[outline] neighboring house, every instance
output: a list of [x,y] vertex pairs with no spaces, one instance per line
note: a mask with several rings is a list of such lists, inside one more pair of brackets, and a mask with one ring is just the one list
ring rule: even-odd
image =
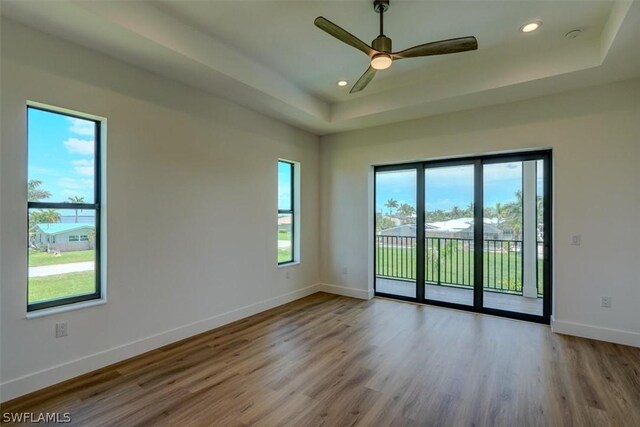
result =
[[[473,218],[461,218],[451,220],[425,223],[425,233],[426,237],[455,238],[468,239],[473,240],[474,237]],[[384,236],[416,237],[416,226],[413,224],[405,224],[382,230],[377,234]],[[495,219],[484,218],[484,238],[490,240],[494,239],[499,240],[504,238],[503,232],[498,227]]]
[[412,224],[406,224],[384,229],[386,230],[381,230],[378,234],[382,236],[391,236],[412,237],[416,237],[416,225]]
[[93,239],[95,231],[94,224],[72,223],[41,223],[36,225],[33,241],[37,244],[46,245],[49,250],[64,252],[87,250],[93,247]]

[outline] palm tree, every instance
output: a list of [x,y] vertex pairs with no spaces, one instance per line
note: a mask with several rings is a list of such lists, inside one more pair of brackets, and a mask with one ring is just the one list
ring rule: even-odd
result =
[[51,193],[41,188],[42,181],[36,179],[28,181],[28,201],[39,201],[43,199],[51,198]]
[[414,214],[415,213],[415,209],[410,205],[406,203],[402,203],[399,207],[397,212],[403,216],[408,217]]
[[397,209],[399,205],[397,200],[396,200],[392,198],[388,199],[384,206],[388,208],[389,210],[389,216],[393,215],[392,214],[392,209]]
[[[84,201],[84,197],[80,196],[72,196],[74,197],[69,197],[68,199],[70,203],[83,203]],[[75,209],[75,223],[78,223],[78,213],[82,211],[82,209]]]
[[503,209],[504,217],[504,224],[507,228],[511,230],[514,237],[519,240],[521,236],[522,226],[522,206],[523,200],[522,193],[519,189],[515,194],[516,198],[516,202],[511,202],[506,204]]
[[408,220],[412,218],[416,211],[414,207],[409,204],[405,203],[403,203],[399,206],[398,211],[398,213],[406,220]]

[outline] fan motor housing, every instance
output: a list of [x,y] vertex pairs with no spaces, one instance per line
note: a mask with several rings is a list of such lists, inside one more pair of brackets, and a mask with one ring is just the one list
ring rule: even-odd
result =
[[372,45],[373,49],[379,52],[383,52],[388,53],[392,52],[392,40],[389,38],[383,35],[381,35],[372,41]]

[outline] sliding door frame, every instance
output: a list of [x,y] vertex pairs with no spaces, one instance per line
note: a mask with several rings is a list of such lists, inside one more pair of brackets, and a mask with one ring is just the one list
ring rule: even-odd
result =
[[[418,243],[421,234],[423,240],[425,234],[423,226],[421,232],[418,224],[424,224],[424,210],[420,211],[419,206],[424,206],[424,171],[422,162],[413,162],[394,165],[374,166],[373,213],[373,242],[374,246],[373,255],[373,268],[374,294],[377,296],[413,302],[418,302],[422,301],[424,294],[424,288],[421,292],[417,283],[424,282],[424,263],[420,263],[419,260],[424,258],[424,246]],[[416,285],[416,298],[385,293],[377,291],[377,277],[376,270],[377,266],[376,235],[376,218],[377,176],[377,172],[387,172],[404,171],[407,170],[416,170],[416,189],[417,193],[416,204]]]
[[[373,240],[374,244],[373,261],[374,294],[377,296],[451,308],[546,324],[550,323],[552,307],[552,193],[552,150],[538,150],[532,151],[474,156],[379,166],[374,166],[373,217]],[[469,305],[426,299],[425,292],[425,170],[431,168],[470,165],[474,165],[474,248],[484,248],[484,165],[512,162],[532,161],[533,160],[543,160],[543,206],[543,231],[544,235],[543,256],[543,315],[536,315],[483,307],[484,250],[474,251],[474,296],[473,305]],[[416,298],[377,292],[376,257],[376,188],[378,172],[402,171],[403,170],[416,170],[416,243]]]

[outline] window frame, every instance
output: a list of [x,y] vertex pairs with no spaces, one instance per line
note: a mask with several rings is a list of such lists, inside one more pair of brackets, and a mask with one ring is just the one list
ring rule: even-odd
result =
[[[95,288],[93,293],[60,298],[33,303],[29,303],[29,278],[27,273],[26,310],[28,314],[43,310],[84,302],[103,299],[106,293],[103,287],[101,262],[102,264],[102,215],[103,211],[102,188],[102,143],[104,119],[92,115],[73,112],[63,108],[58,108],[33,102],[27,102],[26,109],[26,140],[27,154],[29,150],[29,126],[28,119],[30,110],[37,110],[64,116],[93,122],[95,127],[94,134],[94,203],[49,202],[31,201],[27,200],[27,239],[29,235],[29,210],[34,209],[42,209],[87,210],[95,212],[95,240],[94,244],[95,254]],[[27,243],[27,270],[28,272],[29,247]],[[57,240],[54,235],[53,244]],[[27,175],[29,167],[27,162]]]
[[[291,259],[284,261],[278,261],[278,267],[294,264],[299,262],[297,254],[297,235],[296,231],[297,223],[297,212],[296,208],[297,198],[295,193],[296,187],[296,178],[299,165],[295,162],[288,160],[278,159],[277,166],[279,166],[281,162],[290,166],[290,209],[281,209],[278,207],[278,218],[280,214],[291,215]],[[279,175],[278,177],[278,193],[279,191]],[[279,192],[278,194],[278,204],[279,206]]]

